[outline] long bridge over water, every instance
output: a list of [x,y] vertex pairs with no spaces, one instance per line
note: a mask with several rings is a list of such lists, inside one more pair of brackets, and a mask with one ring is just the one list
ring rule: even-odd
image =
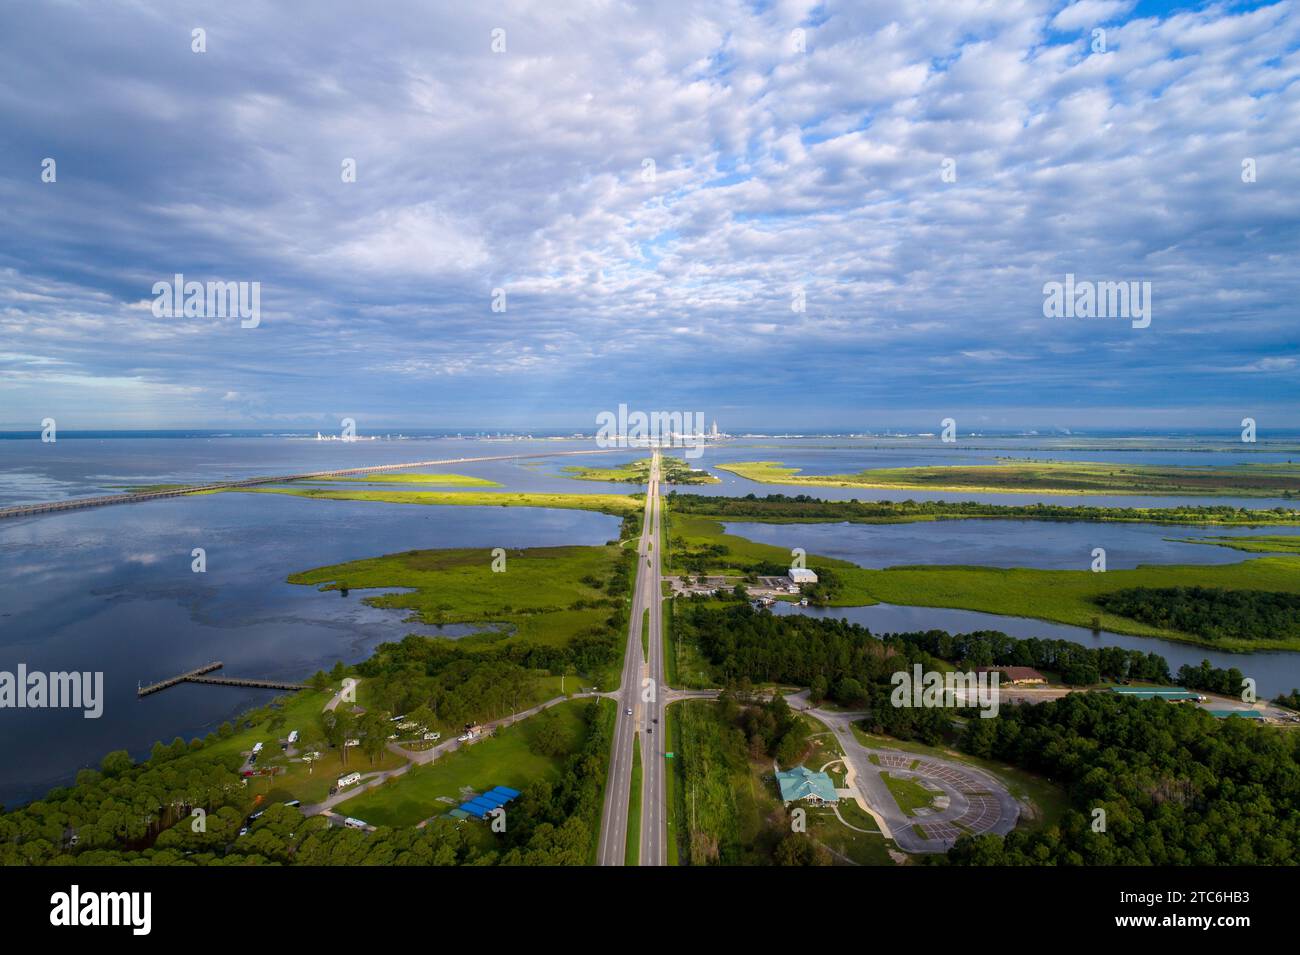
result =
[[259,477],[235,481],[219,482],[168,489],[79,498],[0,508],[0,519],[25,517],[48,513],[179,497],[200,493],[309,480],[325,479],[403,470],[413,468],[506,460],[609,453],[617,449],[595,449],[492,456],[468,457],[381,465],[286,475]]

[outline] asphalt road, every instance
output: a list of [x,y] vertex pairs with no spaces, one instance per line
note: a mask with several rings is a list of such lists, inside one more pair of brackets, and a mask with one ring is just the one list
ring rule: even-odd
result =
[[640,566],[647,577],[646,599],[649,610],[649,657],[642,682],[642,705],[637,713],[641,736],[642,774],[640,864],[654,866],[667,864],[667,818],[663,724],[666,684],[663,656],[661,536],[660,521],[662,506],[658,480],[659,454],[655,452],[648,495],[652,508],[651,546]]
[[[658,547],[654,543],[658,525],[658,455],[656,451],[652,464],[642,531],[637,547],[638,567],[630,611],[629,631],[621,685],[617,695],[618,713],[606,787],[597,862],[601,865],[623,865],[626,857],[626,843],[633,757],[633,743],[646,710],[641,701],[642,678],[646,671],[641,639],[643,614],[649,607],[653,621],[658,619],[659,605]],[[643,767],[649,762],[643,745]]]

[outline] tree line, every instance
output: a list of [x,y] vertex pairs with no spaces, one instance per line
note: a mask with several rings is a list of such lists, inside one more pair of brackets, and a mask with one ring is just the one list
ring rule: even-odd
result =
[[1180,506],[1164,508],[1093,506],[1073,506],[1044,503],[1024,505],[987,504],[974,501],[893,501],[825,500],[802,494],[731,497],[673,493],[668,495],[670,505],[677,513],[702,515],[724,519],[753,519],[783,521],[844,521],[885,523],[919,519],[972,518],[991,518],[1059,521],[1132,522],[1167,524],[1202,524],[1256,526],[1296,523],[1300,512],[1287,508],[1258,509],[1226,506]]
[[1004,761],[1063,784],[1071,803],[1058,824],[1033,831],[1016,830],[1006,836],[961,837],[947,859],[957,865],[1292,865],[1300,848],[1300,736],[1234,719],[1218,720],[1198,708],[1120,698],[1111,694],[1073,694],[1055,701],[1003,710],[998,720],[969,720],[960,747],[971,755]]
[[1092,599],[1103,609],[1157,627],[1194,634],[1206,639],[1273,640],[1300,637],[1300,594],[1252,590],[1232,590],[1198,587],[1132,588],[1100,595]]

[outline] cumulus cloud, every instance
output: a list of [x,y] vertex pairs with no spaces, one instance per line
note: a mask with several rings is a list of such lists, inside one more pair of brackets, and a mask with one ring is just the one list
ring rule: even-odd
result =
[[[1157,406],[1174,387],[1212,408],[1295,406],[1296,386],[1267,374],[1294,342],[1300,117],[1293,100],[1300,24],[1289,2],[1140,16],[1123,0],[831,3],[507,4],[437,10],[406,0],[356,14],[352,3],[320,2],[309,20],[290,8],[239,0],[217,7],[144,1],[126,7],[72,1],[0,12],[0,335],[12,357],[0,367],[9,425],[56,405],[92,425],[317,422],[343,398],[371,419],[437,427],[514,414],[519,424],[584,422],[616,402],[748,409],[753,419],[786,413],[792,393],[824,417],[961,406],[1037,422],[1036,409],[1078,407],[1081,423],[1125,420],[1132,405]],[[1152,281],[1152,327],[1044,320],[1041,286],[1068,273],[1096,281]],[[260,282],[263,320],[255,330],[214,319],[155,319],[149,308],[152,284],[181,272],[187,279]],[[208,52],[190,52],[193,25],[207,27]],[[1108,52],[1092,52],[1088,32],[1105,24]],[[57,159],[57,182],[41,182],[39,158]],[[491,50],[493,29],[505,30],[505,53]]]

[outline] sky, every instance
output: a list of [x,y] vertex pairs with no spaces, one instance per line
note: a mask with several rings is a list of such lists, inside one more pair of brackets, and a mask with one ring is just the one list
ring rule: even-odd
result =
[[[0,5],[0,428],[35,430],[49,416],[62,428],[333,428],[350,416],[361,433],[395,427],[592,430],[602,410],[697,411],[726,430],[930,428],[951,416],[960,428],[1233,429],[1248,415],[1267,430],[1300,426],[1300,21],[1293,3],[1157,3],[1126,0],[892,0],[845,2],[348,3],[48,1]],[[1071,274],[1079,282],[1150,283],[1150,321],[1044,315],[1045,285]],[[226,317],[155,314],[155,282],[258,282],[257,326]]]

